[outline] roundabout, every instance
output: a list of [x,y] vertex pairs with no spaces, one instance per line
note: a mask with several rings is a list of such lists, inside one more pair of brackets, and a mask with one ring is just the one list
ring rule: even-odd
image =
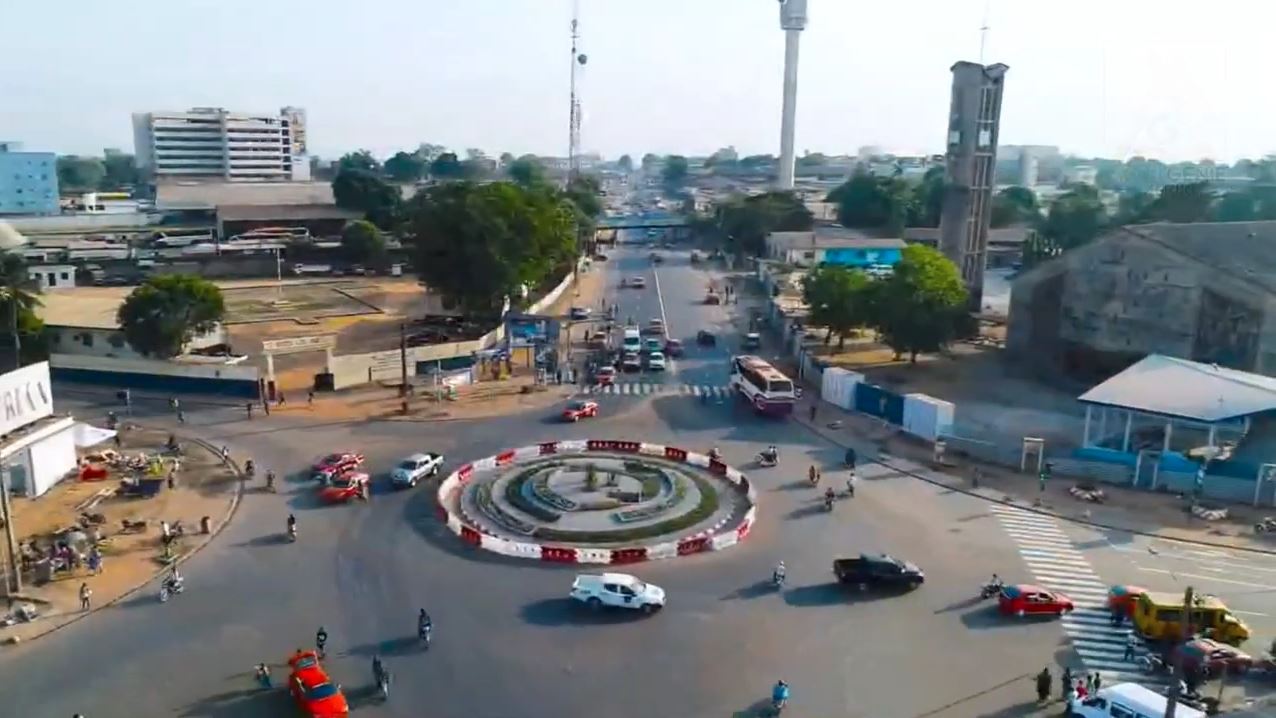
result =
[[561,563],[621,564],[663,559],[729,548],[746,538],[757,517],[757,491],[744,474],[722,462],[680,448],[651,443],[608,440],[575,440],[543,443],[509,450],[459,467],[438,485],[437,502],[450,530],[468,544],[506,556]]

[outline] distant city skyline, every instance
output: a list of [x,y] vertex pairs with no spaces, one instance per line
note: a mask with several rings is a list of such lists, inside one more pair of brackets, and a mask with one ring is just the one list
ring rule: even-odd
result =
[[[561,157],[567,154],[570,0],[373,1],[356,7],[283,0],[253,5],[256,21],[245,25],[237,12],[209,12],[225,5],[124,0],[66,11],[59,3],[20,3],[6,12],[9,25],[28,30],[9,34],[7,71],[0,78],[0,138],[63,154],[100,154],[107,146],[132,151],[131,117],[134,112],[208,106],[265,114],[287,104],[308,110],[310,153],[329,158],[364,147],[381,157],[425,143]],[[1255,2],[1219,3],[1205,13],[1173,12],[1150,0],[1119,3],[1079,0],[1065,8],[1000,0],[924,0],[890,5],[810,0],[810,27],[803,33],[796,150],[851,155],[863,144],[927,155],[943,153],[951,64],[979,58],[979,32],[987,5],[990,31],[983,61],[1008,63],[1015,76],[1004,103],[1002,144],[1057,144],[1066,154],[1118,158],[1140,155],[1165,161],[1258,158],[1276,150],[1266,118],[1276,109],[1276,94],[1260,91],[1266,85],[1265,30],[1276,18],[1276,7]],[[582,49],[590,58],[581,83],[583,113],[582,150],[612,157],[645,153],[703,155],[732,144],[742,154],[778,154],[784,37],[777,29],[775,0],[647,0],[642,3],[581,0]]]

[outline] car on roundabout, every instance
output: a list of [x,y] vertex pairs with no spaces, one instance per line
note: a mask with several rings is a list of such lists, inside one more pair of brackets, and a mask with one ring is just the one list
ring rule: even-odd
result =
[[305,718],[343,718],[349,715],[349,706],[340,686],[334,683],[321,665],[317,651],[299,651],[287,660],[290,670],[288,681],[289,692]]
[[646,285],[644,277],[638,276],[628,279],[628,286],[635,289],[644,289]]
[[361,467],[365,459],[364,455],[352,452],[327,454],[314,464],[312,469],[313,477],[326,482],[338,475]]
[[667,367],[665,356],[661,351],[650,351],[647,356],[647,369],[650,371],[665,371]]
[[1071,612],[1075,606],[1070,598],[1059,592],[1028,584],[1017,584],[1004,587],[998,597],[998,611],[1004,615],[1011,615],[1022,617],[1033,615],[1048,615],[1061,616]]
[[614,385],[616,377],[616,369],[612,366],[602,366],[597,369],[594,374],[594,383],[600,386],[609,386]]
[[390,479],[393,486],[397,488],[413,488],[421,479],[437,476],[444,461],[443,455],[436,452],[425,452],[413,454],[401,460],[390,473]]
[[861,592],[871,587],[900,588],[907,590],[914,590],[922,585],[925,579],[924,573],[916,564],[883,554],[876,555],[862,554],[858,557],[834,559],[833,569],[839,583],[854,586]]
[[665,606],[666,596],[664,589],[641,580],[629,574],[616,573],[586,574],[577,574],[568,597],[585,605],[595,612],[605,608],[620,608],[640,611],[649,615],[658,611]]
[[366,473],[352,469],[334,477],[320,490],[320,499],[325,503],[331,504],[348,503],[350,500],[364,498],[370,489],[370,476]]
[[597,402],[591,401],[573,401],[566,406],[561,415],[563,420],[567,422],[576,422],[583,418],[593,418],[598,416],[599,406]]

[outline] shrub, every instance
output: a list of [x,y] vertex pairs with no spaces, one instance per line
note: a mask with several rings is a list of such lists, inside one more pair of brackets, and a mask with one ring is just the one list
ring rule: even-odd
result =
[[719,504],[717,491],[713,485],[698,476],[690,476],[700,489],[700,500],[696,507],[686,514],[665,520],[651,525],[611,531],[569,531],[539,526],[532,535],[538,539],[556,542],[610,544],[629,543],[676,533],[696,524],[712,515],[718,508]]
[[561,511],[574,511],[580,509],[577,503],[560,495],[552,490],[548,484],[548,477],[542,475],[537,477],[528,484],[530,490],[535,498]]
[[586,466],[585,491],[596,491],[598,487],[598,481],[597,470],[594,464],[590,464]]
[[524,493],[524,486],[531,477],[535,474],[537,470],[529,470],[521,473],[508,481],[505,486],[505,498],[515,508],[541,521],[550,523],[557,522],[562,515],[535,503],[528,499]]
[[536,530],[535,526],[512,515],[505,511],[491,499],[491,484],[483,483],[476,488],[475,500],[480,510],[498,522],[515,531],[532,536]]

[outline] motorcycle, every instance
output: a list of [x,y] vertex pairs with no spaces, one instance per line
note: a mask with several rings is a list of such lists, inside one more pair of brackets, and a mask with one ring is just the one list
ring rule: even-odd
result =
[[181,594],[184,589],[184,580],[180,578],[174,580],[171,578],[165,578],[161,585],[159,593],[159,601],[162,603],[167,602],[172,595]]
[[989,581],[982,586],[980,592],[980,599],[986,599],[992,597],[1000,593],[1004,586],[1004,582],[998,581]]
[[775,467],[778,463],[778,456],[762,452],[756,456],[755,461],[759,467],[766,468]]
[[424,644],[424,647],[428,650],[431,642],[432,626],[428,625],[419,626],[418,632],[419,638]]
[[831,512],[833,509],[834,501],[835,497],[831,494],[825,494],[824,500],[825,510]]
[[382,700],[388,700],[389,688],[391,680],[391,677],[388,671],[383,671],[381,675],[378,679],[378,687]]
[[778,716],[787,705],[790,693],[788,686],[781,686],[773,691],[771,703],[772,716]]
[[855,494],[855,490],[856,478],[853,473],[847,478],[846,484],[847,490],[847,498],[853,498]]
[[722,457],[721,453],[717,447],[713,447],[709,452],[708,457],[711,461],[721,461]]
[[777,589],[782,589],[784,583],[786,579],[786,575],[782,573],[778,572],[773,572],[772,582],[773,586]]
[[293,524],[288,526],[287,531],[288,542],[296,542],[297,538],[297,529],[295,524]]
[[1272,532],[1276,534],[1276,517],[1265,517],[1254,525],[1254,529],[1256,533]]

